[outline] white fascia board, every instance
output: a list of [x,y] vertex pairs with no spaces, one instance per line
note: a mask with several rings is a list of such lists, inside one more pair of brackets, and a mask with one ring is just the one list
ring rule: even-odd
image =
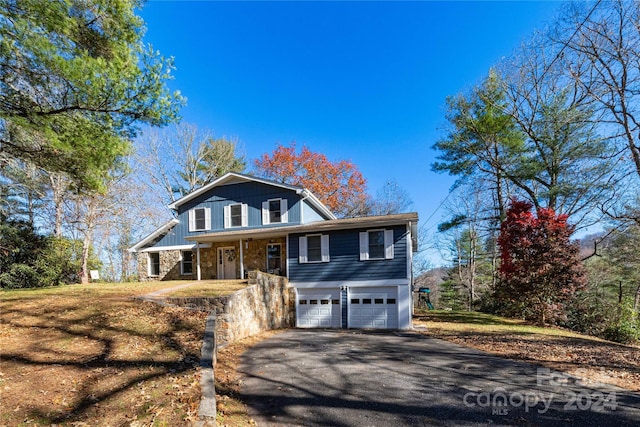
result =
[[[137,251],[140,252],[157,252],[175,250],[184,250],[195,249],[198,245],[194,244],[190,244],[186,245],[164,246],[154,247],[150,247]],[[210,248],[212,244],[199,244],[200,248]]]
[[160,227],[133,246],[127,250],[131,253],[137,252],[142,247],[156,238],[163,233],[167,231],[180,222],[174,218]]
[[289,286],[302,289],[311,288],[339,288],[342,286],[347,286],[351,288],[364,287],[378,287],[401,286],[405,286],[409,284],[409,279],[384,279],[382,280],[356,281],[333,281],[311,282],[299,282],[295,281],[289,282]]
[[299,191],[300,187],[272,181],[234,172],[229,172],[201,188],[186,195],[168,206],[171,209],[175,209],[179,206],[217,186],[224,185],[226,182],[234,179],[246,182],[252,181],[283,188],[294,191]]

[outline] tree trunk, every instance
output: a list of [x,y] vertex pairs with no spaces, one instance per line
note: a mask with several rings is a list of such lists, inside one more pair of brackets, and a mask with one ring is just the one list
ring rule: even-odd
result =
[[90,237],[88,232],[83,239],[82,257],[81,284],[88,284],[89,282],[88,260],[89,256],[91,241]]
[[90,250],[93,239],[93,234],[96,224],[97,198],[91,197],[87,199],[85,222],[85,229],[83,233],[82,263],[81,282],[83,284],[89,283],[89,269],[88,262],[90,254]]
[[64,209],[63,202],[64,188],[63,179],[61,175],[50,173],[49,178],[51,186],[53,203],[54,205],[54,237],[61,237],[62,235],[63,207]]

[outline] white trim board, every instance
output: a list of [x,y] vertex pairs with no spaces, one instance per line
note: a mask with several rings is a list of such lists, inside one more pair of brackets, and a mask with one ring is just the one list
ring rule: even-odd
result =
[[[137,252],[160,252],[165,251],[180,250],[195,249],[197,245],[195,244],[188,245],[165,246],[155,247],[151,247],[143,249]],[[210,248],[212,244],[199,244],[200,248]]]
[[391,279],[379,280],[357,281],[335,281],[313,282],[289,282],[290,286],[302,289],[313,288],[334,288],[344,286],[355,288],[358,287],[370,287],[393,286],[407,286],[411,283],[409,279],[403,278],[405,279]]

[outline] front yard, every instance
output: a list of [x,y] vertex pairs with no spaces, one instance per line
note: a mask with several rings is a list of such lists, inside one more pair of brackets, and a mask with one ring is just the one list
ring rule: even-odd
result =
[[473,312],[421,311],[415,313],[414,326],[425,326],[427,335],[499,355],[506,358],[525,361],[574,375],[592,382],[607,383],[638,392],[640,391],[640,348],[616,343],[558,328],[533,326],[517,320]]
[[183,282],[152,282],[137,284],[105,284],[77,285],[56,288],[0,292],[0,378],[1,426],[40,425],[106,426],[131,425],[177,426],[186,425],[196,419],[200,396],[199,372],[200,352],[207,313],[177,308],[164,308],[152,303],[135,302],[131,297],[175,286]]
[[[152,282],[140,284],[106,284],[76,285],[57,288],[0,292],[0,426],[52,425],[71,426],[186,426],[196,419],[200,396],[200,352],[207,313],[134,301],[131,297],[174,287],[184,282]],[[508,319],[476,313],[446,312],[419,312],[414,319],[414,325],[427,327],[422,333],[514,359],[525,360],[596,381],[612,383],[631,390],[640,391],[640,348],[621,345],[555,328],[539,328]],[[278,332],[268,332],[238,342],[220,351],[216,371],[216,386],[218,394],[218,420],[220,425],[246,425],[252,423],[243,403],[237,399],[242,377],[237,371],[240,356],[247,347]],[[197,284],[165,296],[204,297],[224,295],[246,286],[244,281]]]

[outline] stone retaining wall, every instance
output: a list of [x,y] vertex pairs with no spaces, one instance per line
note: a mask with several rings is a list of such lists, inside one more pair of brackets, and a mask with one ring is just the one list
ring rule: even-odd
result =
[[222,297],[206,298],[175,298],[169,297],[165,299],[167,303],[216,313],[215,339],[217,347],[223,347],[240,339],[268,330],[294,326],[295,322],[295,291],[288,286],[288,281],[285,277],[272,275],[258,271],[251,271],[248,276],[249,286],[230,295]]
[[268,330],[293,326],[295,325],[295,290],[289,287],[286,277],[272,275],[258,271],[253,271],[248,274],[249,286],[228,296],[211,298],[202,297],[164,298],[163,303],[210,312],[203,341],[201,360],[202,373],[201,378],[202,397],[198,411],[199,419],[193,426],[216,426],[215,367],[217,356],[217,349],[232,343],[237,340]]

